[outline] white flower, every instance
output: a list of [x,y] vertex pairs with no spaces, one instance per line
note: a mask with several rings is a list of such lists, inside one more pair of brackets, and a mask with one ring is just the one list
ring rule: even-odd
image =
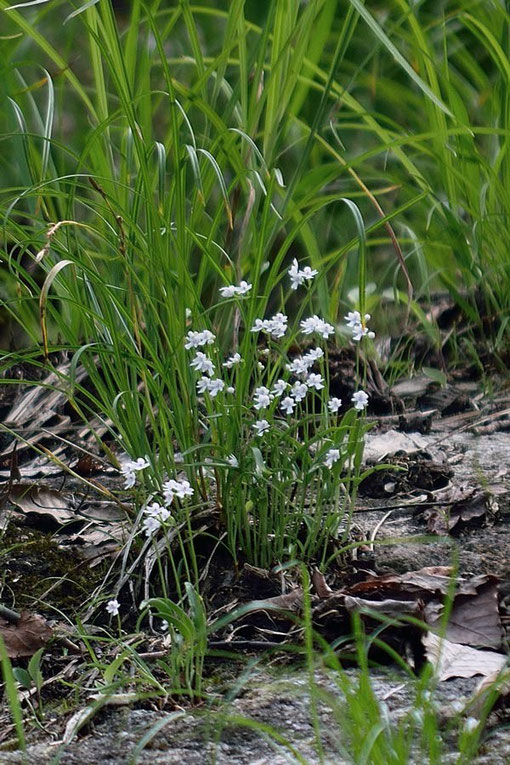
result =
[[324,388],[324,379],[320,374],[316,373],[312,373],[308,375],[306,383],[309,388],[314,387],[318,391]]
[[286,364],[287,370],[294,374],[299,375],[304,375],[308,373],[308,369],[312,366],[313,362],[311,364],[310,360],[302,357],[297,357],[290,363]]
[[210,379],[210,378],[204,376],[199,380],[197,382],[197,388],[199,395],[207,391],[211,397],[216,397],[218,393],[224,389],[225,385],[224,381],[219,378]]
[[209,381],[209,385],[208,390],[211,397],[216,397],[218,393],[224,389],[225,384],[223,380],[219,378],[214,378]]
[[262,331],[276,338],[280,338],[283,337],[287,329],[288,317],[281,313],[277,313],[270,319],[263,320],[261,319],[256,319],[255,324],[250,331],[255,332]]
[[336,414],[339,410],[342,403],[341,399],[336,397],[332,397],[328,402],[328,408],[332,414]]
[[226,388],[226,392],[229,394],[234,394],[235,390],[234,386],[230,386]]
[[188,342],[185,342],[185,348],[188,349],[199,347],[209,344],[213,343],[215,339],[215,335],[207,329],[202,331],[189,331],[185,339]]
[[268,430],[269,430],[270,426],[268,421],[264,419],[260,420],[257,420],[252,426],[255,431],[257,436],[260,436]]
[[176,480],[170,479],[162,485],[164,498],[167,505],[172,504],[175,495],[180,499],[183,499],[188,496],[193,496],[194,490],[188,481],[184,479]]
[[320,318],[316,315],[313,316],[301,321],[300,324],[303,334],[310,334],[317,333],[326,339],[332,334],[334,333],[334,327],[323,319]]
[[234,454],[230,454],[227,458],[227,460],[226,460],[230,467],[234,468],[238,468],[239,467],[239,463],[237,458]]
[[354,393],[351,400],[354,404],[354,408],[361,411],[366,407],[368,403],[369,397],[364,391],[361,390]]
[[279,379],[274,385],[272,390],[272,394],[275,396],[280,397],[286,390],[288,386],[288,383],[282,379]]
[[230,286],[225,286],[220,288],[219,291],[222,297],[226,298],[230,298],[234,296],[237,292],[237,287],[234,285],[228,285]]
[[340,451],[337,449],[330,449],[326,454],[324,463],[327,467],[331,469],[334,463],[340,459]]
[[324,357],[324,352],[321,348],[317,347],[312,349],[311,349],[305,354],[303,358],[313,363],[318,360]]
[[237,294],[243,295],[248,293],[252,288],[253,285],[248,283],[244,280],[242,280],[237,288]]
[[260,386],[255,389],[254,394],[254,408],[258,410],[266,408],[270,405],[272,398],[271,394],[268,388],[264,386]]
[[184,462],[184,457],[182,453],[183,452],[176,451],[178,452],[174,452],[174,463],[177,464],[183,464]]
[[117,616],[119,613],[120,604],[117,599],[112,599],[110,600],[109,600],[106,606],[106,611],[112,616]]
[[304,383],[298,381],[292,386],[291,393],[297,403],[303,400],[306,396],[308,392],[308,386]]
[[252,288],[252,284],[248,284],[245,280],[242,280],[239,285],[240,286],[231,285],[220,288],[219,292],[223,297],[228,298],[232,297],[236,295],[244,295],[248,293]]
[[241,362],[241,356],[240,354],[236,352],[229,358],[223,363],[223,367],[227,368],[231,368]]
[[476,718],[472,717],[468,717],[465,721],[464,726],[464,731],[468,732],[469,733],[473,732],[478,726],[480,721]]
[[289,396],[286,396],[281,402],[280,407],[287,415],[292,414],[296,404],[295,400]]
[[135,461],[129,460],[123,463],[120,468],[120,471],[125,480],[124,488],[127,489],[132,488],[136,482],[136,472],[140,471],[150,466],[149,460],[139,457]]
[[297,259],[294,259],[288,273],[291,280],[291,288],[295,290],[307,280],[311,280],[318,274],[318,270],[313,270],[308,266],[301,270],[299,269],[299,265]]
[[[350,312],[344,317],[346,321],[349,328],[352,328],[361,323],[361,314],[357,311]],[[365,317],[367,321],[370,317],[370,315],[366,314]]]
[[208,377],[202,376],[200,380],[197,381],[197,390],[199,394],[203,394],[205,392],[209,390],[209,386],[210,380]]
[[145,508],[144,512],[147,516],[155,518],[161,523],[167,521],[170,516],[170,511],[165,507],[156,502],[155,502]]
[[358,342],[364,337],[366,336],[372,339],[375,337],[375,333],[369,330],[366,324],[370,319],[371,315],[366,313],[362,321],[361,315],[358,311],[348,312],[345,318],[347,322],[347,326],[351,329],[353,341]]
[[291,289],[296,290],[302,284],[304,280],[299,270],[299,265],[297,259],[294,259],[288,273],[290,277],[291,281]]
[[147,537],[149,537],[156,533],[161,527],[161,521],[156,517],[151,515],[144,518],[143,525],[143,529]]
[[214,372],[214,365],[212,361],[204,352],[198,351],[194,359],[190,362],[190,366],[196,370],[207,374],[210,376],[212,376]]
[[251,328],[250,332],[266,331],[267,327],[266,322],[267,321],[262,319],[258,318],[255,321],[255,325]]

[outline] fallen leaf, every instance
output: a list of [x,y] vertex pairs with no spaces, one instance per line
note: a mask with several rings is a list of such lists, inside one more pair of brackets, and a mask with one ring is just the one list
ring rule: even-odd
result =
[[18,622],[12,622],[0,617],[0,633],[5,643],[7,654],[11,659],[31,657],[34,653],[46,644],[53,634],[53,630],[42,616],[24,611],[20,615]]
[[[496,648],[500,647],[502,638],[502,627],[500,619],[498,604],[498,586],[496,578],[484,577],[485,581],[475,590],[475,594],[456,594],[446,629],[445,638],[455,643]],[[441,609],[435,609],[431,604],[425,607],[425,617],[428,624],[432,627],[438,627],[442,619]]]
[[453,677],[469,678],[478,675],[489,675],[500,672],[506,665],[507,659],[505,655],[485,650],[479,650],[457,643],[452,642],[433,633],[429,632],[423,635],[422,640],[428,660],[434,667],[441,682]]
[[9,493],[9,501],[16,506],[26,514],[32,513],[50,518],[58,525],[62,525],[67,522],[76,518],[73,510],[70,506],[70,499],[58,491],[33,483],[35,484],[16,484],[11,487]]

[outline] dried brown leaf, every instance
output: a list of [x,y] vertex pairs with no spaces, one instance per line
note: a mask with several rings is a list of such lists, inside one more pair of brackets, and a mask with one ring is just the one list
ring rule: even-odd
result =
[[[474,646],[480,646],[496,648],[500,647],[502,638],[502,627],[500,619],[498,604],[498,587],[497,580],[492,577],[482,577],[483,581],[475,590],[475,594],[467,594],[461,593],[456,595],[447,625],[445,637],[452,642]],[[439,626],[441,619],[441,614],[438,609],[434,609],[427,606],[425,612],[427,622],[431,627]],[[432,613],[433,609],[437,613]]]
[[469,678],[478,675],[489,675],[500,672],[506,665],[507,659],[505,655],[485,650],[478,650],[458,643],[454,643],[433,633],[429,632],[423,635],[422,639],[425,649],[427,658],[435,668],[440,682],[453,677]]
[[33,484],[15,484],[10,488],[9,497],[10,501],[26,514],[31,513],[49,517],[55,521],[58,525],[62,525],[70,520],[74,519],[75,515],[71,507],[69,498],[58,491],[39,484]]
[[24,611],[20,615],[19,619],[15,624],[0,617],[0,633],[4,641],[9,658],[23,658],[30,657],[38,650],[45,645],[48,640],[52,637],[53,631],[46,620],[40,615]]

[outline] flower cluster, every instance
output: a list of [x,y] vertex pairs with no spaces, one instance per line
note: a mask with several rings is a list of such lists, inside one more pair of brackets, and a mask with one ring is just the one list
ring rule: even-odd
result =
[[367,313],[362,319],[361,314],[357,311],[350,311],[345,317],[347,323],[347,327],[352,331],[352,338],[355,342],[359,342],[363,337],[367,337],[371,339],[375,338],[375,333],[369,330],[366,324],[370,319],[371,315]]
[[226,298],[230,298],[236,296],[242,296],[248,294],[252,288],[252,284],[248,284],[245,280],[242,280],[238,286],[232,285],[222,287],[219,291],[222,297]]
[[300,322],[300,325],[302,333],[308,335],[316,333],[325,339],[330,338],[328,337],[335,332],[334,327],[323,319],[319,318],[316,314]]
[[139,459],[126,461],[120,466],[120,471],[125,481],[124,488],[129,489],[135,485],[137,472],[141,471],[150,466],[149,461],[145,458],[137,458]]
[[277,313],[270,319],[264,319],[257,318],[254,325],[250,331],[253,332],[259,332],[261,331],[276,338],[280,338],[284,336],[287,330],[288,318],[284,313]]
[[299,269],[299,265],[297,259],[294,259],[288,273],[291,280],[291,289],[296,290],[299,286],[303,285],[305,281],[311,281],[318,273],[318,271],[307,266],[302,269]]
[[211,331],[207,330],[201,331],[189,331],[186,337],[185,348],[188,349],[200,347],[213,344],[215,339],[215,335]]
[[194,490],[187,479],[170,479],[163,483],[161,489],[164,499],[164,504],[155,501],[145,507],[143,511],[145,516],[142,527],[145,532],[146,536],[151,537],[160,529],[162,525],[168,522],[171,516],[171,512],[168,508],[173,503],[175,498],[182,500],[193,496]]

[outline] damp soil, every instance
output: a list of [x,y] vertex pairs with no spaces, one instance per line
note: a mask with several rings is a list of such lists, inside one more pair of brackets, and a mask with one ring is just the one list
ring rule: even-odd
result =
[[[503,626],[510,634],[510,436],[507,416],[494,416],[510,404],[504,399],[484,405],[475,385],[445,389],[427,380],[393,391],[382,389],[374,372],[372,386],[374,429],[367,440],[392,429],[421,436],[420,448],[411,454],[398,454],[387,460],[397,468],[375,473],[360,491],[353,517],[353,535],[364,543],[346,564],[350,578],[366,573],[405,573],[429,566],[457,565],[462,576],[489,574],[499,577]],[[65,725],[75,710],[65,693],[48,694],[44,727],[29,729],[27,758],[38,763],[109,763],[117,765],[135,760],[141,763],[200,763],[213,761],[222,765],[281,765],[298,760],[252,728],[234,722],[236,716],[275,727],[309,764],[320,762],[311,710],[310,677],[300,663],[272,658],[252,646],[239,650],[239,658],[208,662],[205,686],[215,705],[182,706],[170,701],[163,710],[150,703],[103,708],[71,743],[61,748]],[[36,600],[38,611],[48,616],[57,609],[73,615],[105,573],[101,566],[88,567],[83,537],[76,548],[69,544],[69,533],[77,529],[68,525],[68,541],[38,517],[24,518],[4,498],[0,511],[4,530],[0,538],[3,598],[14,596],[13,605],[30,608]],[[457,524],[448,534],[432,534],[425,510],[434,509],[435,493],[452,486],[484,491],[492,497],[483,511]],[[269,598],[277,594],[280,578],[236,573],[225,560],[210,568],[209,600],[223,606],[231,599]],[[315,684],[330,694],[334,702],[318,704],[324,763],[350,762],[342,746],[342,695],[333,673],[315,675]],[[394,724],[411,710],[415,690],[409,676],[392,666],[373,668],[371,675],[374,693]],[[505,719],[492,714],[476,764],[497,765],[510,761],[510,731]],[[14,460],[8,443],[1,445],[0,468],[6,488],[15,471],[24,480],[43,480],[54,488],[63,477],[44,475],[44,469],[24,452]],[[480,678],[452,679],[438,684],[435,700],[447,719],[454,701],[470,698]],[[15,750],[14,734],[0,738],[0,763],[24,763],[23,755]],[[105,487],[115,488],[115,479],[103,472],[100,463],[78,466],[92,483],[96,479]],[[448,753],[445,763],[456,758],[456,740],[448,738],[448,725],[443,731]],[[333,360],[339,387],[345,360],[340,356]],[[0,402],[7,414],[20,397],[11,395]],[[51,577],[65,578],[67,583],[47,591]],[[108,520],[101,502],[92,496],[88,500],[101,508],[102,518]],[[105,540],[95,539],[91,556]],[[355,682],[357,670],[352,667],[346,673]],[[72,492],[76,485],[68,479],[64,488]],[[143,750],[139,745],[145,735],[149,740]]]

